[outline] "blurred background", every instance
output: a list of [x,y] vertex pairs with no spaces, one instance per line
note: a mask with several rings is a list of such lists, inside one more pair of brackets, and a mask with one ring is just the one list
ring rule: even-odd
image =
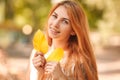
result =
[[[62,0],[0,0],[0,80],[25,80],[25,76],[30,55],[31,52],[33,47],[32,44],[32,39],[35,31],[39,29],[43,30],[44,28],[49,11],[53,5]],[[120,78],[120,4],[120,0],[78,0],[84,8],[87,15],[90,26],[90,37],[93,44],[94,49],[97,62],[99,78],[99,80],[119,80]]]

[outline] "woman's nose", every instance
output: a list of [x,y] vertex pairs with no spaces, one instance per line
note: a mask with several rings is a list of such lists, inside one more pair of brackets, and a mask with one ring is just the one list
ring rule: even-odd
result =
[[54,22],[53,20],[53,26],[57,28],[59,27],[59,20],[55,20]]

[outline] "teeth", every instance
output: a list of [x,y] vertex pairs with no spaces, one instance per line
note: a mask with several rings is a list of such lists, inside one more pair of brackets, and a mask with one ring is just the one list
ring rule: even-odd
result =
[[59,32],[53,29],[52,31],[56,33],[57,33]]
[[52,31],[53,34],[59,33],[57,31],[53,30]]
[[58,33],[60,32],[52,28],[50,28],[52,32],[57,33]]

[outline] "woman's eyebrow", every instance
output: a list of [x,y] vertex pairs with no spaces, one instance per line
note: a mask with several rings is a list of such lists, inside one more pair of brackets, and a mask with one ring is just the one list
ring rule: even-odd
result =
[[56,12],[53,12],[53,14],[58,15]]
[[[64,17],[63,20],[66,20],[71,21],[69,19]],[[58,15],[56,12],[53,12],[53,14]]]
[[69,19],[65,18],[62,19],[64,20],[71,21]]

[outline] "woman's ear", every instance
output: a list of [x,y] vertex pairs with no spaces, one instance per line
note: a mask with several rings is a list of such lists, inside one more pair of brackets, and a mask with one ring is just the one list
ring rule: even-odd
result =
[[75,33],[72,29],[71,35],[74,36],[75,34]]

